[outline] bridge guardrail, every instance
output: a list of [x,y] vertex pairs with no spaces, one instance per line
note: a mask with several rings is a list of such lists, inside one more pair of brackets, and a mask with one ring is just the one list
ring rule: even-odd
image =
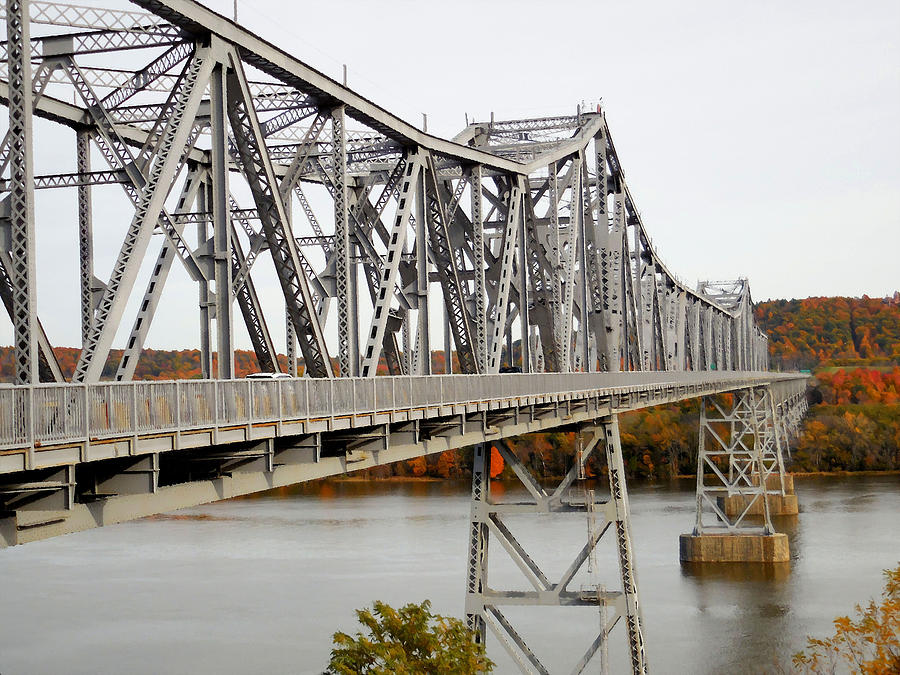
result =
[[81,384],[53,384],[30,386],[0,386],[0,449],[58,442],[92,440],[113,437],[284,420],[325,418],[548,395],[573,395],[602,389],[623,393],[647,390],[647,386],[698,385],[734,380],[743,386],[776,379],[790,380],[798,376],[739,372],[631,372],[623,373],[555,373],[484,375],[447,375],[322,379],[304,378],[263,381],[241,380],[199,380]]

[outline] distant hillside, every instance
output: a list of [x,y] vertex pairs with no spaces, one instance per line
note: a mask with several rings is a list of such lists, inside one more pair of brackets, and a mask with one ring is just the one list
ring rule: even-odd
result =
[[[200,379],[201,375],[199,350],[163,350],[145,349],[142,353],[133,379],[140,380]],[[254,352],[246,350],[235,350],[235,376],[241,378],[260,370]],[[54,351],[63,373],[68,381],[74,372],[80,352],[79,348],[65,347],[55,347]],[[11,382],[14,377],[14,361],[12,347],[0,347],[0,382]],[[105,364],[102,376],[103,380],[113,380],[122,354],[122,350],[111,350],[110,356]],[[445,369],[444,351],[434,351],[432,355],[432,372],[443,373]],[[277,358],[283,372],[287,370],[287,357],[280,353]],[[387,366],[383,357],[379,364],[377,374],[382,375],[387,374]],[[459,365],[454,353],[454,364],[455,372],[459,371]],[[333,366],[338,373],[339,369],[336,359],[332,358]],[[213,372],[215,372],[216,359],[214,354],[213,359]],[[303,366],[301,361],[300,368],[301,374]]]
[[821,366],[842,366],[855,365],[888,366],[900,364],[900,299],[896,293],[893,298],[882,299],[835,297],[818,297],[799,300],[777,300],[759,303],[755,309],[755,316],[760,326],[769,336],[772,367],[785,370],[812,369]]
[[[201,377],[199,350],[161,350],[145,349],[138,362],[134,379],[143,380],[197,379]],[[53,350],[67,379],[74,373],[80,349],[67,347],[58,347]],[[235,350],[235,364],[236,376],[241,377],[259,370],[255,355],[252,351]],[[0,347],[0,381],[10,382],[13,378],[13,356],[11,347]],[[112,379],[116,371],[122,354],[122,350],[112,350],[103,372],[103,379]],[[279,362],[282,368],[286,368],[287,360],[285,356],[279,355]]]
[[[796,300],[777,300],[759,303],[754,310],[759,326],[769,335],[769,348],[772,367],[784,370],[809,369],[832,366],[900,366],[900,293],[891,298],[882,299],[835,297],[819,297]],[[160,350],[146,349],[140,358],[135,376],[138,380],[191,379],[200,377],[199,350]],[[241,377],[259,370],[253,351],[238,350],[235,354],[237,376]],[[73,373],[79,353],[77,348],[60,347],[53,349],[67,378]],[[11,381],[13,374],[13,355],[10,347],[0,347],[0,381]],[[111,379],[121,356],[121,350],[113,350],[104,370],[104,379]],[[443,352],[437,351],[432,355],[435,372],[444,372]],[[279,361],[286,369],[286,357],[279,354]],[[379,373],[386,370],[383,363]]]

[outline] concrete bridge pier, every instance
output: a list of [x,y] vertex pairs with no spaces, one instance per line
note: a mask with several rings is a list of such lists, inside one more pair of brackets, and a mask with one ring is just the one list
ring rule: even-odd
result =
[[775,532],[770,519],[776,506],[778,515],[791,510],[796,513],[796,497],[793,493],[793,481],[785,474],[772,391],[767,387],[753,387],[720,397],[704,397],[701,401],[700,432],[698,459],[696,517],[694,532],[680,536],[680,558],[682,562],[748,562],[777,563],[788,562],[790,557],[787,535]]
[[[608,634],[622,618],[626,627],[632,671],[636,675],[647,673],[636,577],[631,542],[628,500],[616,414],[580,427],[577,433],[575,462],[561,483],[552,490],[540,485],[528,469],[512,452],[504,440],[496,441],[494,445],[531,496],[526,503],[497,502],[492,499],[490,481],[491,445],[476,445],[474,456],[466,604],[467,623],[482,643],[490,629],[524,673],[549,673],[547,669],[503,613],[503,606],[541,606],[600,607],[602,628],[573,669],[572,673],[582,673],[597,653],[605,654]],[[589,524],[587,541],[558,581],[548,577],[503,522],[503,516],[510,514],[560,512],[587,514]],[[605,584],[582,586],[577,590],[568,589],[576,575],[586,564],[597,573],[594,549],[605,535],[613,537],[619,560],[621,591],[609,591]],[[488,582],[488,552],[491,538],[503,548],[533,587],[530,591],[499,590]],[[599,447],[605,447],[609,471],[610,494],[607,500],[595,500],[594,490],[572,485],[585,477],[584,464]]]
[[[799,505],[797,496],[794,491],[794,483],[792,474],[786,473],[781,476],[770,476],[766,481],[766,500],[770,516],[793,516],[799,514]],[[750,508],[748,515],[755,516],[764,516],[762,501],[751,502],[749,497],[741,495],[733,495],[729,497],[719,498],[719,503],[729,517],[737,517],[745,508]]]

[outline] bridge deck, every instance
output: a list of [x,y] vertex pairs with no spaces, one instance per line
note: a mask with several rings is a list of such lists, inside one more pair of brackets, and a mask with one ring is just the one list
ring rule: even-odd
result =
[[473,375],[320,380],[138,382],[94,385],[60,385],[0,388],[0,442],[0,495],[6,495],[8,516],[0,518],[0,548],[338,474],[513,436],[585,423],[615,413],[761,385],[772,386],[778,399],[786,399],[805,385],[805,375],[760,372],[717,372],[695,373],[608,373]]
[[562,373],[321,379],[135,382],[0,388],[0,474],[96,460],[318,432],[517,407],[616,396],[634,408],[755,385],[797,380],[798,375],[764,372],[707,372],[701,373],[632,372],[626,373]]

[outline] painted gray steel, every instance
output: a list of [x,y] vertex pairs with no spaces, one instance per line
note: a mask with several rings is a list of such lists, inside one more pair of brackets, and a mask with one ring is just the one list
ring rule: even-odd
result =
[[[476,445],[466,613],[480,640],[491,630],[525,671],[547,671],[499,608],[505,604],[607,605],[613,615],[574,669],[582,672],[620,618],[627,628],[633,673],[647,673],[617,414],[628,410],[731,391],[739,403],[722,418],[742,426],[748,440],[701,449],[697,523],[718,488],[704,485],[702,469],[725,460],[739,477],[724,489],[764,497],[771,477],[784,476],[783,455],[805,409],[805,376],[767,372],[767,338],[755,324],[747,279],[684,285],[660,258],[631,195],[602,109],[539,119],[473,121],[451,141],[429,135],[194,0],[131,0],[144,11],[13,0],[0,7],[8,32],[0,48],[0,95],[9,109],[9,128],[0,146],[0,231],[0,295],[13,323],[15,385],[0,388],[0,547],[451,449]],[[34,190],[77,189],[80,352],[72,382],[67,384],[38,316]],[[622,591],[566,589],[603,534],[595,531],[562,581],[551,584],[499,517],[522,510],[580,510],[616,538]],[[201,381],[132,382],[173,264],[182,265],[197,287]],[[235,380],[235,321],[243,320],[261,370],[276,374],[281,367],[253,277],[268,254],[283,297],[288,360],[289,379]],[[502,439],[561,427],[578,433],[574,469],[552,495],[538,485]],[[94,238],[95,185],[120,185],[133,209],[108,279],[96,278],[94,260],[105,241]],[[33,116],[73,128],[75,173],[33,173]],[[562,501],[593,449],[603,443],[609,469],[610,502]],[[487,545],[494,536],[536,588],[533,593],[494,591],[487,584]],[[499,505],[490,499],[490,444],[494,443],[534,499],[534,505]],[[142,268],[154,262],[112,383],[100,381]],[[335,230],[326,233],[307,194],[314,187],[332,201]],[[432,353],[443,336],[446,374],[433,374]],[[149,257],[155,233],[164,235],[154,259]],[[92,167],[92,147],[106,165]],[[704,409],[703,434],[713,426]]]

